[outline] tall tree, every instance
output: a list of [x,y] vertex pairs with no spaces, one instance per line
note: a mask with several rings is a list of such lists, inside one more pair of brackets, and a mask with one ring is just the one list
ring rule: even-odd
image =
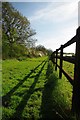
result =
[[[7,44],[9,44],[10,48],[10,56],[12,55],[12,51],[13,43],[15,42],[19,44],[26,44],[29,38],[34,35],[36,34],[36,32],[30,28],[30,23],[28,19],[22,15],[21,14],[20,12],[19,12],[15,9],[13,7],[10,3],[6,2],[3,2],[2,5],[2,30],[4,31],[4,35],[5,33],[7,37]],[[4,36],[3,37],[4,39]]]

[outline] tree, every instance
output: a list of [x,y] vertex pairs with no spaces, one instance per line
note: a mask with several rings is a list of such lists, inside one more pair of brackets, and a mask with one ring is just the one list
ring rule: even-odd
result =
[[47,53],[49,57],[50,57],[53,52],[51,49],[47,49]]
[[[30,23],[28,19],[22,15],[21,14],[20,12],[19,12],[15,9],[13,7],[10,3],[6,2],[3,2],[2,5],[2,33],[4,30],[4,34],[6,34],[7,38],[7,43],[10,47],[10,57],[12,56],[13,44],[13,43],[20,44],[24,44],[24,45],[30,40],[28,39],[37,33],[32,29],[30,27]],[[4,37],[3,35],[3,39],[4,41]]]
[[47,52],[47,49],[42,45],[38,45],[36,48],[37,51],[42,51],[46,56]]
[[26,46],[28,49],[33,48],[35,48],[35,44],[37,41],[37,39],[33,39],[31,38],[26,41]]

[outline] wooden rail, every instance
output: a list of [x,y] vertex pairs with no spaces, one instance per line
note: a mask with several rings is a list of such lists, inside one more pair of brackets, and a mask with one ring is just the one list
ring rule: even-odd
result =
[[[61,47],[57,49],[51,54],[51,60],[55,65],[55,69],[56,71],[58,66],[59,70],[59,77],[61,80],[62,76],[62,72],[64,74],[69,81],[73,86],[73,91],[72,106],[72,111],[75,112],[78,117],[77,116],[77,120],[80,120],[80,26],[77,30],[76,34],[73,38],[63,45],[61,45]],[[74,64],[74,78],[71,78],[66,71],[64,71],[62,67],[63,67],[63,61],[66,61]],[[64,56],[63,49],[69,46],[75,42],[76,44],[76,49],[75,56]],[[60,59],[60,65],[58,65],[58,59]]]

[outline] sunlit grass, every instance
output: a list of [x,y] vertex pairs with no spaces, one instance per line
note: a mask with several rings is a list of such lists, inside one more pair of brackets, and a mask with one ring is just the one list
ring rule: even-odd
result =
[[[3,61],[3,96],[6,96],[6,101],[4,98],[4,104],[6,104],[3,108],[3,120],[11,119],[11,117],[15,117],[16,119],[16,114],[18,114],[16,108],[18,109],[17,106],[19,107],[20,102],[21,103],[22,101],[22,105],[20,105],[21,106],[24,106],[24,108],[22,112],[21,110],[21,115],[22,115],[20,119],[26,119],[39,118],[39,114],[41,102],[42,91],[44,86],[46,76],[47,62],[46,64],[44,60],[47,60],[47,58],[36,58],[38,59],[32,58],[34,59],[28,59],[23,61],[13,60],[7,60]],[[36,67],[40,64],[41,64],[37,69]],[[17,119],[19,118],[19,114],[17,117],[18,117]],[[43,63],[41,62],[44,61]],[[7,93],[10,92],[9,94]],[[34,70],[35,68],[35,72]],[[27,76],[29,77],[26,77]],[[18,87],[15,87],[16,86]],[[25,105],[24,104],[25,102]],[[6,106],[8,107],[5,107]]]
[[[64,75],[61,80],[60,78],[59,80],[58,73],[59,69],[57,72],[54,70],[54,66],[50,60],[49,63],[47,57],[42,57],[40,58],[36,58],[28,59],[20,61],[15,59],[16,60],[4,60],[2,65],[3,69],[3,95],[2,93],[3,99],[3,120],[15,120],[13,119],[20,120],[18,119],[22,120],[26,119],[33,120],[54,119],[54,120],[57,119],[62,120],[64,119],[69,120],[73,120],[72,117],[71,112],[72,94],[72,87],[71,85],[65,77]],[[67,69],[67,63],[65,63],[65,69]]]

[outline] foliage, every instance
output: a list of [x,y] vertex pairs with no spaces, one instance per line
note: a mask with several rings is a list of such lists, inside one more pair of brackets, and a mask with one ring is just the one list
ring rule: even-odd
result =
[[[3,34],[2,39],[3,45],[2,50],[3,48],[3,57],[4,55],[6,59],[6,57],[11,57],[11,59],[14,55],[13,50],[14,52],[14,42],[16,45],[17,46],[21,44],[24,45],[24,49],[25,49],[25,45],[28,44],[34,44],[34,40],[33,39],[31,40],[30,38],[37,33],[32,29],[31,29],[29,20],[25,17],[19,12],[15,9],[13,7],[11,4],[12,3],[4,2],[2,4],[2,30]],[[18,48],[17,51],[19,50]],[[23,50],[23,47],[22,48]]]
[[47,50],[43,45],[39,45],[37,46],[36,47],[37,52],[38,51],[42,51],[44,54],[45,56],[47,52]]
[[35,44],[37,40],[32,38],[32,36],[36,34],[35,30],[34,30],[31,28],[29,20],[25,17],[18,11],[13,7],[11,3],[5,2],[3,2],[2,5],[2,33],[3,31],[2,38],[2,58],[5,59],[13,58],[22,59],[25,57],[39,57],[40,51],[43,57],[45,55],[50,55],[52,51],[51,50],[47,50],[44,46],[40,45],[39,44],[36,48],[35,45]]
[[49,57],[50,59],[50,57],[53,52],[51,49],[47,49],[47,53]]

